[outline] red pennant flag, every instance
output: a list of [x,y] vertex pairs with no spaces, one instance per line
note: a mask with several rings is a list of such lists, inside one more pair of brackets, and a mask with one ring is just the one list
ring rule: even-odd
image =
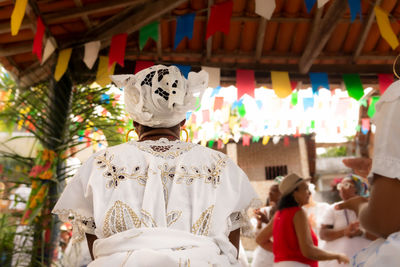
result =
[[193,124],[196,124],[196,115],[194,114],[191,115],[191,120]]
[[124,63],[125,51],[127,39],[127,33],[121,33],[123,34],[118,34],[113,36],[111,42],[109,53],[109,61],[108,66],[109,68],[114,64],[112,63],[117,62],[120,66],[124,67]]
[[296,127],[296,132],[294,136],[295,137],[300,137],[300,132],[299,127]]
[[292,91],[296,89],[298,85],[298,82],[296,81],[290,81],[291,85]]
[[217,149],[222,149],[223,148],[223,144],[222,140],[218,139],[217,142]]
[[223,105],[224,98],[222,97],[215,97],[214,104],[214,111],[221,109]]
[[290,145],[290,141],[288,136],[285,136],[284,139],[284,146],[287,147]]
[[379,88],[381,96],[386,90],[389,85],[393,83],[393,82],[394,81],[393,74],[378,74],[379,84]]
[[203,118],[203,122],[209,122],[210,120],[210,115],[209,110],[203,110],[202,112]]
[[135,74],[142,70],[150,67],[154,65],[154,62],[150,61],[136,61],[135,69],[134,74]]
[[206,36],[206,40],[216,32],[219,31],[223,32],[227,35],[229,34],[230,24],[230,20],[232,15],[233,5],[233,1],[227,1],[222,3],[213,5],[211,8],[210,17],[207,26]]
[[236,86],[238,90],[238,94],[237,99],[240,99],[244,94],[248,94],[250,96],[254,97],[255,81],[254,71],[252,70],[242,70],[238,69],[236,72]]
[[242,145],[245,146],[250,146],[250,135],[243,135],[242,140]]
[[34,39],[32,53],[37,55],[38,58],[41,63],[42,59],[43,38],[45,30],[45,27],[40,17],[37,17],[37,21],[36,26],[37,26],[36,33]]

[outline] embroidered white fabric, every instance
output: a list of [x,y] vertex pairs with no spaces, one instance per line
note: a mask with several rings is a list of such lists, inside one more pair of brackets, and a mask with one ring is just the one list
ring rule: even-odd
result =
[[[163,139],[157,141],[131,142],[108,148],[93,155],[85,162],[71,182],[67,185],[56,205],[53,212],[59,215],[65,221],[72,212],[76,215],[74,224],[79,226],[77,234],[93,233],[101,240],[131,229],[161,228],[167,230],[178,230],[202,237],[207,236],[215,243],[220,250],[230,255],[222,254],[234,265],[237,259],[228,238],[230,231],[248,225],[246,209],[255,203],[257,196],[244,172],[224,154],[195,144]],[[126,256],[128,252],[117,254]]]
[[171,127],[176,125],[186,118],[187,111],[195,109],[196,101],[196,97],[201,98],[204,91],[208,85],[208,73],[203,70],[197,73],[190,71],[187,81],[176,66],[170,66],[156,65],[143,70],[134,75],[114,75],[110,76],[112,80],[118,87],[123,88],[124,92],[125,109],[132,119],[140,124],[156,128]]
[[380,175],[392,178],[400,179],[400,121],[399,117],[400,111],[400,81],[396,81],[389,86],[376,105],[376,112],[372,120],[372,122],[376,125],[376,129],[374,143],[374,152],[371,173],[376,173]]

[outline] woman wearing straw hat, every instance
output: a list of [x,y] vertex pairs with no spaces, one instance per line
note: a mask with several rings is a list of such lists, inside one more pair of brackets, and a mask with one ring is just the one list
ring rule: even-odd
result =
[[[329,260],[336,260],[340,263],[343,262],[348,263],[348,259],[345,255],[322,250],[317,247],[318,241],[308,222],[306,213],[301,207],[308,203],[310,195],[308,184],[304,179],[295,174],[290,174],[284,178],[279,187],[282,194],[274,218],[261,233],[257,236],[256,241],[259,245],[268,250],[273,251],[274,255],[274,266],[285,267],[300,267],[309,266],[314,267],[318,266],[318,261]],[[273,237],[273,243],[269,240]]]
[[192,143],[180,141],[180,129],[184,125],[187,111],[195,109],[197,96],[201,97],[203,91],[207,88],[208,76],[206,72],[189,73],[188,80],[184,78],[177,67],[157,65],[144,70],[134,75],[111,76],[115,84],[124,90],[124,99],[127,112],[133,120],[139,140],[108,148],[92,156],[81,168],[62,194],[53,211],[63,219],[70,213],[74,214],[74,229],[78,240],[86,234],[94,260],[89,267],[120,266],[140,267],[145,266],[239,266],[237,256],[240,228],[250,228],[246,210],[257,197],[244,172],[224,154]]

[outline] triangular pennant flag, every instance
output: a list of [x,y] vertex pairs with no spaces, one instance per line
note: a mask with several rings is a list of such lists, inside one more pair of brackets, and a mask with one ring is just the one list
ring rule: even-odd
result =
[[277,0],[256,0],[255,3],[255,13],[269,20],[271,18],[274,11],[276,7],[276,3],[274,2]]
[[314,97],[309,97],[307,98],[303,98],[303,106],[305,112],[308,108],[313,108],[314,106]]
[[320,8],[324,6],[328,1],[329,3],[329,0],[319,0],[317,1],[318,5],[318,8]]
[[34,55],[35,53],[41,63],[42,60],[43,40],[43,38],[45,31],[45,27],[41,18],[41,17],[38,16],[37,19],[36,27],[36,31],[34,39],[32,52]]
[[47,39],[44,50],[41,65],[43,65],[52,54],[55,50],[55,47],[53,43],[54,41],[51,39],[54,37],[51,37]]
[[16,0],[11,16],[11,32],[12,36],[14,36],[18,34],[19,30],[23,20],[25,13],[28,0]]
[[370,119],[368,118],[362,118],[361,132],[365,135],[366,134],[367,134],[370,129]]
[[67,69],[69,61],[71,56],[72,50],[72,48],[67,48],[69,49],[64,49],[60,51],[57,62],[54,75],[56,81],[59,81],[64,74]]
[[209,122],[210,120],[210,114],[209,110],[203,110],[202,112],[203,122]]
[[381,95],[383,95],[386,90],[390,84],[392,84],[394,81],[393,74],[378,74],[379,86],[379,90]]
[[323,73],[322,72],[318,73],[309,73],[310,78],[312,86],[312,89],[314,94],[318,94],[318,90],[320,86],[329,90],[329,84],[328,77],[327,73]]
[[307,9],[307,12],[310,13],[316,1],[317,0],[305,0],[305,4]]
[[202,70],[205,70],[209,75],[209,82],[208,86],[212,88],[216,88],[216,87],[220,86],[220,68],[212,67],[208,67],[202,66]]
[[189,65],[181,65],[175,64],[176,67],[178,67],[183,76],[187,79],[188,77],[188,75],[191,70],[191,66]]
[[254,71],[252,70],[239,70],[239,68],[236,72],[236,85],[238,94],[237,95],[237,99],[241,99],[241,97],[245,94],[254,97],[255,81]]
[[136,61],[134,73],[135,74],[139,72],[144,69],[148,68],[154,65],[154,62],[150,61]]
[[196,14],[197,13],[190,13],[185,15],[177,17],[177,24],[174,42],[174,50],[176,49],[179,44],[184,38],[184,37],[188,37],[189,40],[192,39],[193,31],[194,21]]
[[343,74],[343,78],[346,88],[348,92],[349,96],[357,100],[360,100],[364,94],[364,92],[362,84],[360,78],[358,74]]
[[217,141],[217,149],[222,149],[223,147],[223,141],[219,139]]
[[214,111],[221,109],[223,105],[224,98],[222,97],[215,97],[214,104]]
[[246,135],[246,134],[242,136],[242,145],[245,146],[250,146],[250,135]]
[[311,120],[311,126],[310,124],[311,129],[315,129],[315,120]]
[[374,9],[377,22],[380,32],[382,36],[388,43],[392,48],[393,50],[396,49],[399,44],[399,42],[395,33],[394,33],[389,20],[388,18],[388,14],[381,8],[379,6],[375,6]]
[[101,42],[99,41],[93,41],[85,44],[84,57],[83,61],[89,69],[92,69],[95,62],[96,62],[101,45]]
[[275,145],[279,143],[281,137],[279,136],[274,136],[272,139],[273,144]]
[[151,38],[155,41],[157,42],[158,40],[158,32],[159,22],[157,21],[152,23],[151,23],[141,28],[139,32],[139,45],[141,51],[149,38]]
[[230,21],[232,14],[233,6],[233,2],[232,0],[228,0],[228,1],[211,6],[211,10],[209,19],[207,25],[206,36],[206,40],[215,33],[215,32],[220,31],[226,34],[227,36],[229,33],[230,25]]
[[260,136],[253,136],[252,139],[252,143],[256,143],[259,142]]
[[291,104],[292,106],[296,106],[298,102],[298,92],[296,91],[294,91],[291,96]]
[[221,86],[218,86],[214,88],[210,96],[211,97],[216,96],[219,92],[221,90]]
[[360,16],[360,20],[362,15],[361,10],[361,0],[348,0],[348,3],[350,8],[351,18],[351,22],[353,22],[356,18],[359,13]]
[[271,71],[271,77],[273,90],[274,90],[276,95],[280,98],[285,98],[288,96],[292,93],[291,85],[288,72]]
[[211,148],[212,148],[215,142],[214,140],[210,140],[208,144],[208,147]]
[[284,146],[287,147],[290,145],[290,140],[288,136],[285,136],[284,139]]
[[296,81],[290,81],[291,85],[292,92],[293,91],[296,89],[297,89],[298,83],[297,81]]
[[113,75],[115,67],[115,62],[113,65],[109,70],[108,65],[109,60],[108,57],[102,56],[99,57],[99,61],[98,68],[96,78],[96,83],[100,85],[102,87],[104,87],[111,83],[110,75]]
[[121,33],[123,34],[118,34],[113,36],[111,42],[109,53],[109,60],[108,67],[110,68],[113,64],[115,62],[119,64],[120,66],[124,67],[124,63],[125,51],[127,39],[127,33]]
[[270,139],[270,136],[264,136],[262,140],[262,144],[265,145],[267,145]]
[[246,112],[245,105],[243,104],[238,107],[238,112],[240,116],[240,117],[244,117],[246,114]]
[[370,118],[372,118],[374,115],[376,111],[376,110],[375,106],[378,101],[379,101],[380,97],[378,96],[374,96],[370,98],[371,100],[370,104],[369,105],[367,113]]

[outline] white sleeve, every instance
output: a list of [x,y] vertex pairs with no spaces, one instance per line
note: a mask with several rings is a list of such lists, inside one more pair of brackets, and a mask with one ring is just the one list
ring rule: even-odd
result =
[[74,241],[81,241],[85,233],[94,234],[96,227],[94,220],[93,209],[93,200],[92,189],[89,183],[89,179],[91,174],[91,170],[93,165],[93,156],[79,169],[77,173],[65,188],[58,201],[53,209],[52,213],[58,215],[61,221],[70,221],[73,226],[73,233]]
[[321,217],[320,224],[323,225],[334,225],[334,210],[333,206],[329,206],[323,214],[322,219]]

